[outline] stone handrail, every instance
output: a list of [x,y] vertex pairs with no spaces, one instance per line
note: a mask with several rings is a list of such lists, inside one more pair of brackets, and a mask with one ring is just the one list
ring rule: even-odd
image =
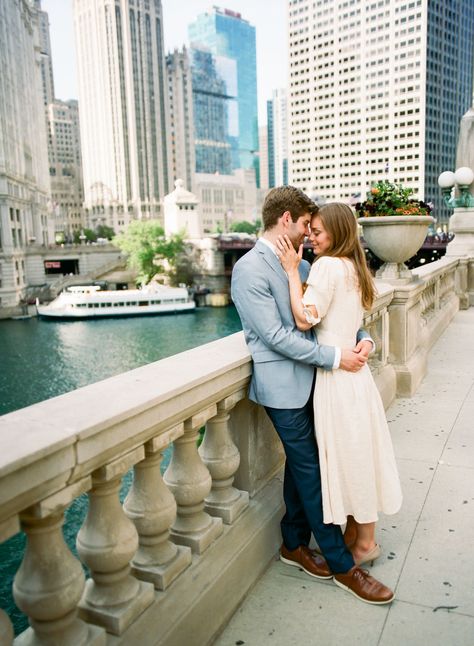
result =
[[[252,364],[241,332],[231,336],[18,411],[0,417],[0,543],[22,529],[27,535],[27,548],[12,587],[17,605],[29,618],[30,628],[15,639],[15,644],[157,644],[176,645],[189,642],[210,644],[277,550],[282,507],[280,473],[283,459],[280,444],[263,410],[245,398]],[[417,270],[415,282],[397,287],[378,283],[379,296],[363,322],[378,345],[369,362],[386,407],[397,394],[411,395],[424,374],[428,349],[449,323],[465,297],[470,283],[468,260],[444,259]],[[90,502],[87,517],[77,536],[78,561],[65,544],[61,530],[66,506],[86,491]],[[120,505],[119,488],[123,475],[133,467],[135,479],[124,503]],[[172,443],[173,457],[163,477],[160,468],[163,452]],[[8,619],[0,611],[0,631],[9,634]],[[200,427],[207,427],[201,447],[196,447]],[[90,578],[85,582],[81,562],[88,567]]]

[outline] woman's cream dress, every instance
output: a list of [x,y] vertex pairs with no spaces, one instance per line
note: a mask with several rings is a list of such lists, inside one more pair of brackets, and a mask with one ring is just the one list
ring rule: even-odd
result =
[[[396,513],[401,506],[402,494],[390,435],[382,402],[368,365],[353,373],[339,369],[330,371],[318,369],[314,394],[315,425],[320,461],[324,519],[325,523],[344,524],[348,515],[353,515],[358,523],[376,522],[379,511],[388,514]],[[316,305],[319,319],[310,321],[315,324],[319,344],[350,348],[354,347],[357,333],[362,323],[363,311],[356,273],[352,262],[347,259],[324,256],[312,265],[302,303]]]

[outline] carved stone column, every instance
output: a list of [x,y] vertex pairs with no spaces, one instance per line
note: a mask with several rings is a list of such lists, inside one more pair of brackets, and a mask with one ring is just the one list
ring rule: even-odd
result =
[[207,422],[205,435],[199,450],[202,459],[212,477],[212,488],[205,500],[205,510],[214,516],[221,517],[226,524],[232,524],[249,503],[249,492],[241,491],[232,486],[234,475],[240,464],[240,454],[231,437],[228,423],[230,417],[229,412],[246,394],[245,390],[241,390],[218,403],[217,408],[217,415]]
[[205,551],[208,547],[223,531],[222,519],[209,516],[204,510],[204,500],[211,490],[212,480],[209,472],[200,458],[197,447],[198,431],[210,418],[215,416],[217,412],[217,406],[213,405],[185,421],[184,427],[184,435],[175,441],[172,459],[164,475],[164,480],[175,497],[177,504],[177,517],[171,531],[171,535],[175,543],[190,546],[193,552],[200,554]]
[[65,543],[61,529],[64,521],[63,510],[69,502],[90,487],[90,477],[85,479],[27,510],[21,517],[21,525],[27,536],[27,545],[22,563],[16,575],[13,586],[13,594],[18,607],[29,617],[30,627],[15,640],[15,646],[60,646],[101,646],[106,644],[106,633],[102,628],[88,625],[77,617],[77,605],[83,593],[85,578],[80,562],[74,557]]
[[179,546],[169,541],[170,529],[176,518],[177,505],[173,496],[164,483],[161,473],[160,466],[163,457],[162,452],[170,443],[184,433],[184,426],[180,425],[150,440],[145,446],[145,459],[135,465],[133,484],[124,503],[124,511],[134,523],[139,536],[139,547],[132,561],[132,572],[139,579],[152,582],[156,589],[164,590],[192,561],[191,549],[186,546]]
[[144,448],[140,447],[135,450],[99,469],[92,474],[92,488],[89,494],[89,510],[85,521],[77,536],[77,549],[81,558],[91,571],[91,578],[87,582],[83,597],[79,605],[81,616],[91,622],[104,626],[108,632],[120,635],[154,599],[154,590],[150,583],[140,582],[130,574],[130,561],[134,555],[138,546],[138,536],[134,525],[125,514],[119,501],[119,492],[122,476],[129,468],[144,458]]

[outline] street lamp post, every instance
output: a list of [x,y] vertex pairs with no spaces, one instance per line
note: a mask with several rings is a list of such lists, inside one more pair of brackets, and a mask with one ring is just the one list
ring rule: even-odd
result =
[[[438,183],[441,188],[444,201],[447,206],[454,209],[459,208],[474,208],[474,197],[470,191],[470,186],[474,180],[474,173],[469,167],[461,167],[454,172],[450,171],[446,171],[441,173],[438,179]],[[452,194],[452,188],[457,184],[460,193],[457,197]]]
[[[454,234],[454,238],[447,246],[446,256],[457,257],[474,255],[474,197],[470,190],[474,180],[474,173],[472,169],[467,167],[461,167],[454,172],[450,171],[442,172],[437,180],[441,190],[445,204],[454,211],[449,220],[449,231]],[[452,190],[457,186],[457,194]]]

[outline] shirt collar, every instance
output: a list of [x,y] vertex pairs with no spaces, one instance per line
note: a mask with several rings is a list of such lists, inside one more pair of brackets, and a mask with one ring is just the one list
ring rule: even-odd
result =
[[271,242],[267,239],[263,237],[261,237],[260,236],[259,241],[264,244],[271,249],[272,252],[277,256],[276,246]]

